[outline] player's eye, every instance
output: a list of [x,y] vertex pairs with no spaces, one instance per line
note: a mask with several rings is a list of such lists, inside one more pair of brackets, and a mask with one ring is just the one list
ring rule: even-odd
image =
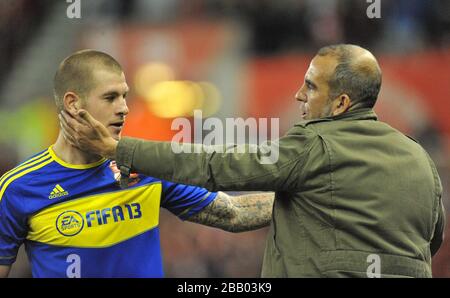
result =
[[115,96],[107,96],[104,98],[108,101],[113,101],[115,98]]

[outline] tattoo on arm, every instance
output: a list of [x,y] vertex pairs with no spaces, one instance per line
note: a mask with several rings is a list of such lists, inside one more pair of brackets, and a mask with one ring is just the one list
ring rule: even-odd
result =
[[265,193],[251,194],[233,197],[221,192],[219,192],[215,200],[196,215],[190,217],[188,221],[222,229],[231,232],[240,232],[258,229],[269,225],[272,217],[272,208],[274,200],[274,193]]

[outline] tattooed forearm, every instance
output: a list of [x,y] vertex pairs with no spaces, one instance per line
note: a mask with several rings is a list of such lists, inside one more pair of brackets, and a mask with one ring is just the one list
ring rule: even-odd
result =
[[234,227],[233,232],[239,232],[252,230],[261,228],[269,225],[271,221],[272,217],[272,213],[274,198],[274,193],[260,193],[256,194],[249,194],[231,198],[235,206],[238,210],[238,214],[234,221]]
[[270,224],[272,213],[272,209],[274,198],[274,193],[265,193],[251,194],[233,197],[219,191],[217,198],[208,206],[202,211],[187,220],[232,232],[242,232],[261,228]]

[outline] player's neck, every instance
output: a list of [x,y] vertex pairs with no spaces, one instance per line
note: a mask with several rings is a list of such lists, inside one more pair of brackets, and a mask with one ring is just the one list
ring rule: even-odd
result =
[[56,155],[66,163],[78,165],[83,164],[88,164],[93,163],[98,161],[103,157],[96,155],[92,154],[83,151],[73,146],[66,141],[61,132],[60,132],[58,137],[55,143],[52,148]]

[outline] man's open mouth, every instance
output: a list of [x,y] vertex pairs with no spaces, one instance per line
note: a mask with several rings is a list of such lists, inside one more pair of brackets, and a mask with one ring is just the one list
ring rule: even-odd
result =
[[112,123],[109,125],[117,128],[122,128],[124,124],[123,120],[122,122],[118,122]]

